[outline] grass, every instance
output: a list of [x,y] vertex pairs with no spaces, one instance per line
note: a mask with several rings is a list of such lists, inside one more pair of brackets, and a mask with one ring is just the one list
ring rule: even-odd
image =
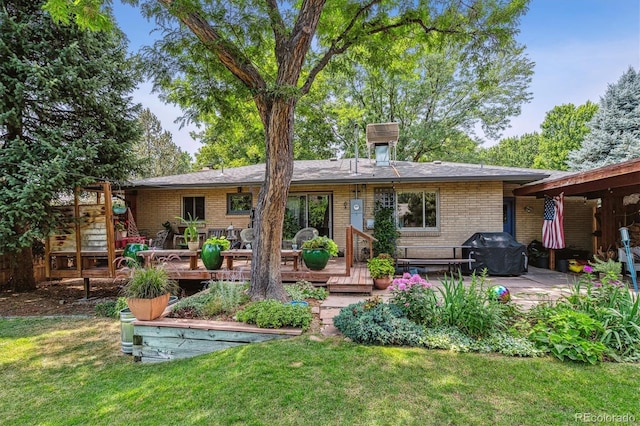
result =
[[573,424],[577,413],[631,415],[639,422],[638,387],[640,380],[640,365],[606,363],[594,366],[561,362],[551,358],[523,359],[492,355],[464,354],[409,348],[361,346],[336,338],[316,339],[306,335],[297,338],[239,347],[190,359],[158,364],[134,364],[131,357],[120,354],[119,321],[103,319],[19,319],[0,321],[0,417],[3,425],[72,424],[112,425],[201,424],[207,425],[230,424],[370,425],[407,424],[508,425]]

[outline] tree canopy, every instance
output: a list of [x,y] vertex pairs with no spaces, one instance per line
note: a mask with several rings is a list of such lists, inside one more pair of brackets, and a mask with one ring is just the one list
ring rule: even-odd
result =
[[519,136],[504,138],[496,145],[480,150],[478,158],[484,163],[509,167],[514,167],[531,168],[535,158],[538,154],[541,137],[537,132],[529,133]]
[[499,51],[491,50],[469,51],[470,46],[464,41],[455,38],[412,46],[413,40],[404,40],[388,46],[368,46],[354,50],[342,60],[337,72],[347,76],[329,82],[333,87],[332,99],[336,109],[350,106],[352,110],[348,115],[359,118],[361,124],[394,121],[399,122],[402,129],[397,155],[399,159],[415,161],[447,160],[464,158],[463,153],[475,152],[477,140],[472,140],[476,127],[482,128],[485,134],[495,137],[507,126],[510,117],[518,114],[521,105],[530,99],[531,94],[527,92],[533,65],[524,55],[522,47],[515,44],[506,46]]
[[640,158],[640,73],[630,67],[621,77],[616,84],[610,84],[605,94],[600,100],[598,110],[588,124],[590,131],[585,137],[581,147],[569,153],[568,158],[568,165],[571,170],[587,170],[636,158]]
[[125,179],[136,165],[131,156],[131,143],[139,137],[135,106],[128,95],[135,87],[138,76],[127,58],[125,39],[119,31],[97,33],[81,31],[76,24],[58,25],[41,9],[43,1],[0,1],[0,108],[0,167],[3,172],[0,182],[0,252],[12,255],[13,288],[20,290],[35,288],[32,270],[30,248],[33,241],[44,237],[58,221],[50,205],[62,195],[73,191],[74,187],[105,179]]
[[569,152],[579,148],[582,144],[584,138],[590,131],[587,125],[598,109],[597,105],[587,100],[585,104],[577,107],[570,103],[557,106],[545,114],[545,119],[541,125],[542,132],[538,152],[533,162],[533,168],[556,170],[568,170],[566,162]]

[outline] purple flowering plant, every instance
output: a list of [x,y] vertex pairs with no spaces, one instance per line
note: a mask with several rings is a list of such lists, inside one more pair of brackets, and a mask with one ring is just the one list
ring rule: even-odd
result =
[[416,323],[426,325],[431,322],[436,308],[437,299],[431,283],[417,274],[404,273],[402,277],[394,279],[392,283],[388,288],[392,296],[389,302],[397,306],[406,314],[407,318]]
[[612,260],[604,261],[597,259],[589,265],[585,265],[581,277],[573,287],[572,293],[567,299],[574,305],[588,305],[604,307],[610,307],[616,304],[622,292],[626,292],[626,285],[621,279],[621,264]]

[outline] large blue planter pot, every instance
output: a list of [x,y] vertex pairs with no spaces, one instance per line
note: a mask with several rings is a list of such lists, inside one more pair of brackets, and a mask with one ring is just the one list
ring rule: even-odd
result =
[[302,249],[302,257],[306,266],[312,270],[321,270],[325,268],[330,258],[330,255],[328,251],[324,249]]
[[201,252],[201,258],[204,265],[207,270],[215,270],[220,269],[223,261],[223,257],[221,255],[222,247],[217,244],[204,243],[202,247]]

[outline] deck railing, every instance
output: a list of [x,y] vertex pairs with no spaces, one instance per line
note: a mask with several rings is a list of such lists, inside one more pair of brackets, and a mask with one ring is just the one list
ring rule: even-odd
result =
[[346,275],[349,276],[350,274],[350,270],[353,265],[354,254],[353,245],[355,240],[353,235],[356,235],[361,238],[367,241],[369,246],[369,255],[371,259],[373,256],[373,241],[377,241],[377,239],[370,235],[365,233],[359,229],[355,228],[351,225],[346,226],[346,246],[345,255]]

